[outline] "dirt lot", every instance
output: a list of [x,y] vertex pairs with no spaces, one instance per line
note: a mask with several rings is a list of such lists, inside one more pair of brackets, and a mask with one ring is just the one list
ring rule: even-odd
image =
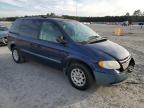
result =
[[116,86],[106,87],[97,87],[95,84],[90,90],[84,91],[79,91],[72,87],[69,83],[66,77],[63,73],[48,66],[44,64],[35,62],[33,61],[29,61],[23,64],[18,64],[14,63],[12,59],[11,54],[7,47],[1,46],[0,49],[0,108],[54,108],[58,107],[73,108],[127,108],[143,108],[144,106],[144,48],[144,29],[140,30],[140,27],[134,26],[130,29],[129,27],[123,27],[127,33],[125,36],[113,36],[114,29],[118,26],[112,25],[98,25],[92,24],[94,25],[88,25],[95,30],[100,34],[105,37],[107,37],[111,40],[123,46],[129,50],[132,54],[135,59],[136,63],[135,69],[133,73],[129,77],[126,81]]

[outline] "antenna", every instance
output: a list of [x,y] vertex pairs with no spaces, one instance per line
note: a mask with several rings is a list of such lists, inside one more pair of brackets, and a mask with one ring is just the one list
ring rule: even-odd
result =
[[76,16],[77,18],[77,0],[75,0],[75,6]]
[[63,16],[64,14],[64,6],[65,0],[63,0],[62,7],[62,11],[61,15]]

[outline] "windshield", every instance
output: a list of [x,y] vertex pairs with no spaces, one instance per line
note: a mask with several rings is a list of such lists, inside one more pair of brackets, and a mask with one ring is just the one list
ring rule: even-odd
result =
[[78,42],[88,42],[89,40],[96,39],[100,39],[101,37],[94,31],[87,26],[79,22],[75,21],[60,21],[59,23],[67,34],[68,34],[73,41]]

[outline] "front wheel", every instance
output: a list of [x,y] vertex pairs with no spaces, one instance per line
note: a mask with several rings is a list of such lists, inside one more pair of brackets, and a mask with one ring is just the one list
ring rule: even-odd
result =
[[75,64],[70,65],[69,69],[68,67],[68,76],[69,80],[72,85],[73,86],[78,89],[81,90],[85,90],[89,88],[90,88],[90,87],[92,84],[94,79],[89,68],[85,65],[84,64],[80,64],[77,63]]
[[12,54],[13,60],[17,63],[23,63],[25,61],[23,56],[21,55],[20,51],[16,48],[12,48]]

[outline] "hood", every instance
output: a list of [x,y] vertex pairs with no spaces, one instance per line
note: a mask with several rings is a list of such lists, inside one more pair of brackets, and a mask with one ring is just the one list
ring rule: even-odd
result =
[[119,60],[124,59],[130,55],[128,51],[123,47],[111,41],[107,40],[107,41],[90,44],[87,44],[88,47],[95,52],[100,51],[109,55],[113,57],[114,57],[114,58]]

